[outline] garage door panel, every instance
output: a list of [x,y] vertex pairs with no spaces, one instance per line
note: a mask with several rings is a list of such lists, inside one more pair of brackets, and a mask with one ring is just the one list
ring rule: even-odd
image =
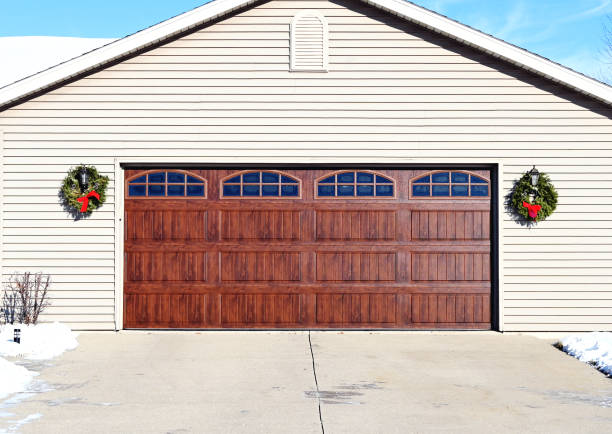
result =
[[207,211],[190,211],[172,210],[160,211],[148,210],[146,211],[132,211],[126,217],[126,234],[130,240],[200,240],[207,239]]
[[412,235],[414,239],[423,240],[489,240],[490,214],[488,211],[414,211],[412,217]]
[[316,212],[316,239],[323,241],[333,240],[336,241],[364,241],[393,240],[397,240],[396,225],[396,211],[381,211],[359,210],[344,211],[344,210],[320,211]]
[[135,281],[206,281],[207,255],[205,252],[192,252],[170,251],[152,252],[128,252],[126,255],[126,278],[128,282]]
[[221,281],[250,281],[254,282],[263,281],[299,281],[301,278],[301,256],[300,252],[282,251],[267,252],[255,251],[248,252],[221,252],[220,258],[221,264]]
[[445,323],[453,324],[466,323],[490,323],[490,296],[487,294],[413,294],[411,298],[411,320],[415,323],[428,323],[432,324]]
[[235,240],[277,240],[292,241],[301,239],[301,230],[302,224],[300,211],[266,210],[223,210],[221,213],[221,229],[222,239],[230,241]]
[[316,277],[318,281],[396,281],[396,253],[392,252],[376,253],[352,252],[318,252],[316,257],[317,269]]
[[302,323],[302,304],[300,294],[225,294],[221,296],[221,325],[228,326],[263,325],[296,325]]
[[412,275],[414,281],[488,281],[490,273],[489,270],[489,254],[485,253],[414,253],[412,256]]
[[331,325],[346,326],[358,324],[367,325],[396,324],[397,320],[396,312],[397,302],[397,295],[393,293],[340,294],[336,293],[334,294],[317,294],[316,299],[316,321],[318,326]]
[[189,295],[187,294],[152,294],[148,295],[127,295],[124,301],[126,308],[126,314],[130,322],[128,327],[164,327],[168,328],[175,327],[199,327],[203,324],[207,323],[207,311],[210,311],[208,304],[210,300],[206,294]]

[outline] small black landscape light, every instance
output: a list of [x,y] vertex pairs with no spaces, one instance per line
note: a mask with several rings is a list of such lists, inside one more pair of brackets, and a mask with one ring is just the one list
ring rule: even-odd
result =
[[532,169],[528,172],[531,178],[531,183],[532,187],[536,187],[538,185],[540,174],[539,172],[534,165]]
[[21,338],[21,331],[19,328],[15,328],[14,331],[14,342],[20,344]]
[[83,191],[84,193],[87,188],[89,181],[89,177],[86,166],[81,166],[80,173],[79,171],[78,179],[82,193]]

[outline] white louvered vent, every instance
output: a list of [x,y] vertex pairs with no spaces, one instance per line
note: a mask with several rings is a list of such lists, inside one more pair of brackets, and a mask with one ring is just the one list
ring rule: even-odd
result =
[[328,32],[327,23],[323,15],[315,11],[303,11],[296,15],[291,22],[290,71],[313,71],[326,72],[328,68]]

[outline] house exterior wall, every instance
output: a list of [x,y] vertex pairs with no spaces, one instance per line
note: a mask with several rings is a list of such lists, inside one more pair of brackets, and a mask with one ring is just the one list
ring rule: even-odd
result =
[[[43,271],[53,274],[52,305],[44,319],[68,322],[76,329],[114,329],[116,300],[121,296],[120,262],[116,253],[121,234],[118,161],[157,161],[207,163],[370,163],[407,164],[414,162],[501,163],[501,194],[507,194],[514,181],[533,165],[550,175],[560,195],[557,212],[534,228],[522,227],[504,212],[500,220],[501,324],[506,331],[612,330],[612,124],[610,108],[569,90],[356,1],[270,1],[45,94],[0,113],[2,145],[2,275],[4,282],[13,271]],[[329,73],[289,72],[289,23],[304,8],[315,8],[326,17],[329,27]],[[74,222],[58,203],[58,188],[69,167],[89,163],[111,178],[106,204],[89,218]]]

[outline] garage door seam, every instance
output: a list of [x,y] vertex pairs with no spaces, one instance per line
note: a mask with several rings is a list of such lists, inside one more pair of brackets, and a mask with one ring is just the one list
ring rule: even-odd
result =
[[311,357],[313,372],[315,384],[318,403],[318,409],[319,417],[322,433],[325,434],[325,431],[322,417],[321,406],[321,401],[319,388],[317,376],[316,372],[316,368],[314,354],[312,346],[311,336],[311,332],[309,329],[308,334],[308,339]]

